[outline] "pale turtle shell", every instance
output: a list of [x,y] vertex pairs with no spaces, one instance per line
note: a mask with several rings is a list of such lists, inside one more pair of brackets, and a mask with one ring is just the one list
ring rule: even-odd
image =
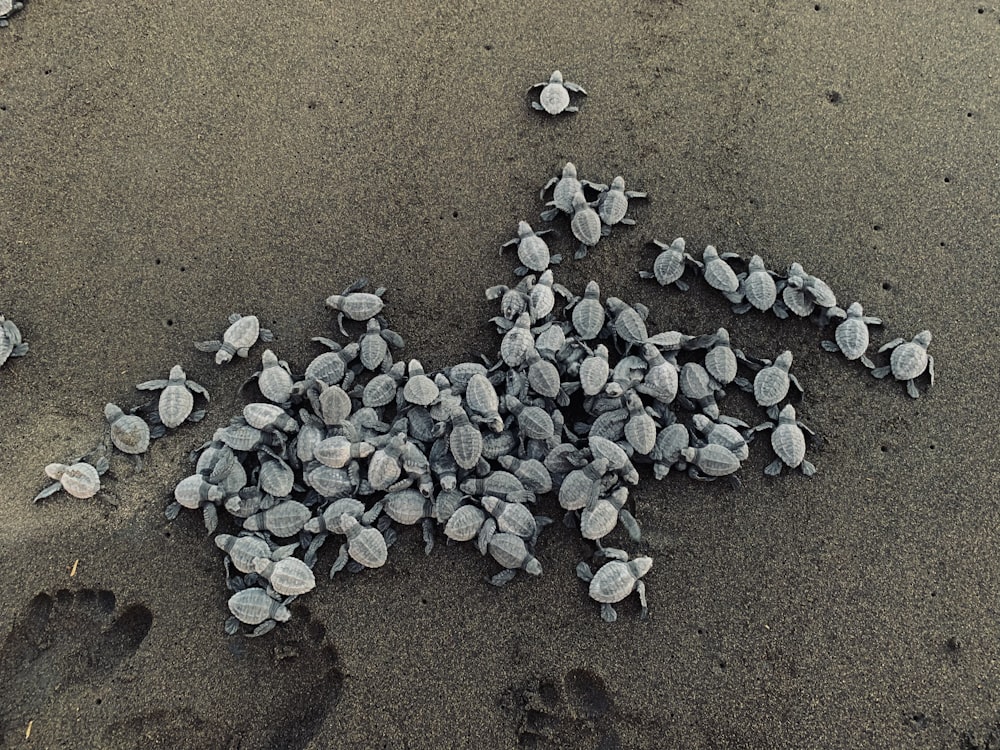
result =
[[315,588],[316,583],[314,573],[303,561],[293,557],[288,557],[276,562],[262,557],[257,559],[254,564],[254,570],[268,580],[275,592],[284,596],[289,596],[305,594]]
[[899,380],[908,380],[917,378],[927,369],[928,361],[928,353],[925,347],[914,341],[910,341],[901,344],[893,349],[890,358],[890,364],[893,376]]
[[377,528],[363,526],[353,517],[345,514],[342,518],[341,522],[348,540],[348,554],[355,561],[368,568],[378,568],[385,564],[387,557],[387,545],[383,535]]
[[623,600],[635,590],[637,581],[651,569],[653,561],[648,557],[639,557],[627,562],[613,560],[602,566],[595,574],[589,585],[589,594],[592,599],[600,603],[612,604]]
[[737,277],[731,266],[719,256],[715,247],[708,245],[705,250],[703,259],[704,265],[704,278],[709,285],[718,290],[725,293],[730,293],[738,291],[740,285]]
[[[742,283],[742,291],[748,302],[755,308],[761,311],[767,311],[773,307],[777,298],[777,289],[774,279],[766,269],[754,270],[753,258],[751,260],[750,271]],[[758,255],[753,257],[759,259]],[[763,266],[763,260],[760,265]]]
[[705,474],[712,477],[725,476],[733,473],[740,468],[740,461],[731,451],[720,445],[710,443],[701,448],[687,448],[681,452],[688,461],[694,464]]
[[778,425],[771,433],[771,445],[777,455],[785,465],[791,468],[798,467],[804,459],[806,450],[805,438],[802,430],[795,424],[793,416],[790,422],[781,420]]
[[51,478],[59,481],[63,489],[70,495],[79,499],[85,499],[95,496],[99,491],[101,486],[99,473],[93,465],[85,462],[78,462],[68,466],[61,464],[48,464],[45,469],[47,475]]
[[[150,430],[148,425],[140,416],[124,414],[121,409],[113,404],[108,404],[105,408],[105,414],[110,424],[111,439],[116,448],[127,454],[137,455],[145,452],[148,448],[150,441]],[[109,406],[114,408],[109,415]]]
[[545,111],[552,116],[563,112],[570,103],[570,95],[560,79],[559,81],[550,81],[542,90],[540,96],[540,102]]
[[604,325],[606,313],[604,307],[600,301],[600,289],[596,281],[591,280],[587,285],[583,298],[572,309],[572,323],[580,338],[585,341],[595,338],[599,335]]
[[598,214],[587,202],[581,190],[573,198],[573,215],[571,221],[571,229],[576,239],[587,246],[595,246],[601,238],[601,220]]
[[228,554],[234,566],[241,572],[245,573],[254,572],[254,561],[259,558],[270,558],[271,548],[263,538],[255,536],[246,536],[238,537],[227,534],[220,534],[215,537],[215,545]]
[[248,625],[258,625],[268,620],[283,622],[290,620],[291,612],[282,603],[272,598],[262,588],[252,587],[238,592],[228,599],[228,606],[231,613],[241,622]]
[[848,318],[837,326],[835,333],[835,341],[846,359],[851,360],[856,360],[864,356],[868,348],[870,340],[870,333],[867,325],[860,315],[854,316],[848,310]]
[[444,531],[445,535],[456,541],[470,541],[477,536],[486,518],[485,512],[480,508],[474,505],[465,505],[460,507],[451,515],[446,524]]
[[503,567],[507,569],[523,569],[531,575],[540,575],[542,571],[540,564],[527,548],[524,539],[514,534],[503,532],[498,532],[489,540],[488,549],[491,556]]
[[303,504],[294,500],[287,500],[271,508],[244,519],[243,528],[250,531],[268,531],[277,537],[289,537],[298,533],[312,516],[311,511]]

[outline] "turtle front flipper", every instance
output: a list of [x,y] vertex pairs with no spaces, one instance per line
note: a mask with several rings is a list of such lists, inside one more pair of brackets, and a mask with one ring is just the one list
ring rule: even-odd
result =
[[[218,340],[211,340],[209,341],[194,342],[195,348],[203,352],[216,352],[223,347],[223,343]],[[140,388],[143,386],[136,386]]]
[[33,502],[36,502],[57,492],[62,488],[61,482],[55,482],[54,484],[50,485],[44,489],[34,498]]
[[601,618],[607,622],[614,623],[617,619],[617,613],[613,606],[609,603],[603,603],[601,607]]

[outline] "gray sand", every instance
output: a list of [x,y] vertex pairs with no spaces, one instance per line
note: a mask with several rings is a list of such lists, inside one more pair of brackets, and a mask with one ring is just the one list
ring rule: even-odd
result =
[[[933,11],[877,2],[614,2],[610,4],[428,3],[109,3],[32,0],[0,35],[0,311],[20,324],[32,352],[0,370],[0,742],[12,747],[201,748],[407,747],[984,748],[1000,731],[997,406],[997,156],[1000,11],[968,2]],[[322,300],[363,274],[387,287],[388,317],[427,369],[448,365],[470,350],[496,351],[484,287],[513,280],[514,254],[497,255],[521,218],[537,222],[537,190],[568,158],[594,180],[621,175],[652,198],[633,210],[639,222],[556,274],[577,293],[594,277],[608,293],[650,305],[656,327],[703,331],[727,324],[741,346],[772,355],[790,347],[807,394],[801,415],[826,438],[815,477],[765,479],[766,443],[754,447],[741,490],[646,477],[634,496],[654,568],[647,578],[651,617],[642,623],[631,601],[609,627],[572,572],[588,548],[559,525],[541,537],[544,576],[496,590],[482,580],[496,569],[467,546],[437,548],[425,558],[417,530],[407,532],[379,572],[322,582],[288,625],[257,641],[226,637],[223,565],[195,513],[169,524],[162,513],[193,449],[241,408],[236,389],[260,359],[218,368],[190,342],[219,335],[230,312],[256,312],[278,337],[274,348],[300,370],[317,351],[307,338],[333,330]],[[794,259],[888,322],[877,342],[931,328],[940,382],[918,402],[820,349],[820,332],[808,323],[736,317],[703,286],[684,296],[636,277],[654,256],[641,243],[682,235],[696,254],[708,243],[785,268]],[[61,495],[34,507],[46,462],[77,457],[101,439],[103,403],[138,404],[134,383],[162,376],[177,362],[214,395],[208,417],[155,444],[140,475],[117,456],[100,497],[82,502]],[[554,119],[531,111],[526,90],[557,67],[591,92],[579,116]]]

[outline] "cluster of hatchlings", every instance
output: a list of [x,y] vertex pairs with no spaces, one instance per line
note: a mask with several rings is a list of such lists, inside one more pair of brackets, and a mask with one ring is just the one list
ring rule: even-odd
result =
[[[403,526],[419,526],[428,555],[440,533],[451,543],[470,543],[501,567],[489,582],[502,586],[521,572],[540,576],[543,566],[534,553],[539,536],[552,519],[534,512],[540,498],[554,494],[566,523],[594,546],[593,556],[576,567],[606,621],[617,619],[613,605],[635,592],[646,615],[645,576],[654,561],[609,544],[642,540],[629,495],[644,469],[660,480],[675,471],[703,481],[735,477],[757,433],[768,430],[775,458],[764,471],[773,477],[786,467],[812,476],[816,469],[805,456],[811,430],[798,420],[794,405],[803,395],[788,350],[766,359],[735,349],[725,328],[702,334],[648,330],[648,308],[603,295],[595,280],[578,296],[554,280],[552,266],[562,258],[523,220],[515,237],[500,248],[517,247],[517,284],[491,287],[485,294],[500,306],[493,321],[502,336],[496,360],[468,361],[427,373],[417,359],[395,359],[404,342],[383,317],[383,289],[366,293],[364,279],[327,299],[346,344],[323,336],[312,339],[325,349],[298,375],[270,349],[263,351],[260,370],[247,381],[259,396],[191,456],[196,470],[178,483],[165,514],[174,520],[182,509],[199,510],[210,534],[217,532],[222,509],[233,533],[218,533],[214,542],[224,552],[230,616],[225,631],[258,636],[291,617],[290,602],[314,588],[319,551],[332,534],[341,543],[328,575],[382,567]],[[878,352],[893,350],[888,364],[877,368],[868,357],[869,325],[880,324],[855,302],[843,311],[829,286],[794,263],[784,275],[768,270],[758,255],[748,261],[708,246],[697,261],[679,238],[668,244],[653,240],[659,255],[641,276],[685,291],[697,277],[725,296],[737,314],[757,310],[781,317],[808,317],[821,326],[838,325],[822,347],[864,364],[877,378],[892,374],[916,398],[916,378],[934,375],[929,332],[887,343]],[[620,176],[608,185],[580,180],[571,162],[541,190],[553,192],[541,220],[567,215],[581,258],[618,225],[630,225],[629,201],[647,195],[626,189]],[[166,379],[143,382],[138,389],[161,391],[157,403],[125,412],[111,403],[105,410],[115,448],[138,457],[165,431],[205,415],[194,407],[195,397],[209,395],[177,365]],[[221,340],[195,343],[223,364],[274,338],[255,317],[234,314]],[[45,467],[55,481],[36,500],[62,489],[77,497],[94,496],[109,462],[105,456],[95,461]],[[719,402],[732,387],[746,391],[771,419],[755,426],[720,412]],[[539,107],[551,113],[552,87],[564,84],[556,73],[543,90]],[[19,335],[4,328],[7,349],[20,345]],[[359,330],[349,335],[344,319]]]

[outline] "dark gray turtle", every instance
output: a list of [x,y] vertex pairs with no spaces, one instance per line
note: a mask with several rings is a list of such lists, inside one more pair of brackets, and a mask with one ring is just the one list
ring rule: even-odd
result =
[[374,293],[360,292],[367,284],[367,279],[361,278],[341,293],[332,295],[324,301],[327,306],[338,312],[338,326],[342,334],[348,336],[343,324],[344,316],[355,321],[367,321],[380,313],[385,305],[382,296],[386,290],[382,288],[376,289]]
[[704,265],[685,252],[685,239],[679,236],[669,245],[654,239],[652,243],[662,250],[654,261],[652,271],[638,271],[641,278],[655,278],[662,287],[672,284],[680,290],[686,292],[691,287],[683,278],[688,270],[700,270]]
[[571,221],[571,229],[574,236],[580,243],[578,250],[574,253],[574,258],[579,259],[586,257],[588,251],[596,245],[602,236],[602,226],[600,217],[585,197],[581,189],[573,196],[573,213]]
[[278,622],[287,622],[291,617],[291,612],[287,606],[295,597],[290,597],[282,601],[272,597],[264,589],[257,587],[250,587],[233,594],[228,601],[228,607],[233,616],[226,621],[225,629],[228,634],[235,635],[239,630],[239,623],[256,626],[247,637],[259,637],[271,631]]
[[926,371],[929,376],[929,385],[933,386],[935,377],[933,356],[928,354],[928,348],[931,342],[932,336],[930,330],[923,330],[908,342],[901,338],[896,339],[884,345],[879,349],[879,353],[891,350],[890,364],[871,370],[874,377],[881,379],[891,373],[896,380],[905,381],[908,394],[913,398],[918,398],[920,394],[914,381]]
[[573,199],[575,194],[583,189],[583,183],[578,179],[576,166],[571,162],[567,162],[561,171],[560,175],[550,179],[542,189],[539,197],[544,200],[544,196],[549,188],[553,188],[553,200],[547,204],[553,207],[542,212],[541,217],[544,221],[552,221],[560,211],[569,215],[573,214]]
[[739,294],[740,284],[735,272],[726,260],[732,258],[740,258],[736,253],[724,253],[720,255],[714,246],[708,245],[703,254],[703,272],[706,282],[712,287],[723,293],[730,300],[737,303],[741,302],[742,298]]
[[617,614],[612,605],[623,600],[634,592],[639,595],[641,610],[640,617],[645,618],[648,612],[644,584],[640,579],[650,571],[654,561],[649,557],[639,557],[629,560],[628,554],[622,550],[611,548],[604,548],[598,552],[603,557],[611,559],[594,573],[585,561],[577,565],[577,576],[589,584],[589,596],[602,605],[601,616],[606,622],[616,622]]
[[641,531],[637,522],[630,512],[625,508],[628,498],[628,489],[624,487],[618,487],[609,495],[601,495],[582,510],[580,520],[580,528],[581,534],[585,539],[596,540],[602,539],[611,533],[620,521],[631,539],[638,543],[641,538]]
[[107,403],[104,409],[104,414],[110,426],[110,438],[115,447],[124,453],[137,456],[145,452],[148,448],[151,437],[161,437],[165,432],[164,425],[158,425],[151,429],[147,423],[140,417],[134,414],[127,414],[119,407],[112,403]]
[[386,371],[393,365],[392,349],[401,349],[404,345],[404,339],[398,333],[383,326],[378,318],[372,317],[367,322],[366,331],[359,341],[360,361],[365,368],[372,371],[379,370]]
[[688,463],[693,465],[689,468],[689,475],[697,479],[712,479],[733,474],[740,468],[741,464],[739,459],[733,452],[721,445],[711,443],[699,448],[689,447],[682,450],[681,454]]
[[824,350],[831,352],[840,352],[849,360],[860,360],[867,369],[874,369],[875,365],[866,354],[870,339],[868,325],[882,325],[882,319],[864,315],[863,306],[858,302],[854,302],[849,307],[846,312],[840,311],[838,317],[847,317],[836,327],[834,340],[827,340],[821,341],[821,345]]
[[778,458],[766,467],[764,471],[767,476],[776,476],[780,473],[783,465],[793,469],[798,467],[805,476],[812,476],[816,471],[815,467],[804,458],[806,449],[805,438],[805,433],[813,434],[812,430],[797,420],[794,407],[790,403],[780,411],[777,427],[769,422],[755,428],[755,430],[774,428],[771,435],[771,444]]
[[777,297],[776,274],[767,269],[761,256],[755,254],[749,260],[747,273],[739,275],[740,286],[739,293],[744,300],[731,307],[736,314],[743,314],[754,308],[761,311],[766,311],[774,308]]
[[315,588],[316,581],[313,572],[303,561],[293,557],[287,557],[278,561],[274,561],[268,558],[260,557],[254,561],[254,571],[268,581],[272,589],[278,594],[285,596],[291,596],[305,594]]
[[57,463],[48,464],[45,468],[46,475],[50,478],[56,480],[54,484],[48,486],[35,496],[34,503],[63,489],[70,495],[79,499],[87,499],[96,495],[101,489],[100,476],[107,471],[109,464],[107,457],[102,457],[92,464],[88,462],[81,461],[68,465]]
[[683,470],[687,468],[683,458],[683,451],[690,446],[690,435],[687,428],[679,422],[674,422],[658,432],[656,442],[650,456],[653,461],[654,478],[660,480],[669,474],[671,469],[676,468]]
[[601,220],[607,229],[616,224],[635,225],[635,220],[626,216],[630,199],[638,199],[648,197],[646,192],[625,190],[625,182],[623,176],[616,176],[608,189],[600,194],[597,201],[597,210]]
[[579,110],[578,106],[571,105],[570,92],[586,96],[586,92],[580,85],[564,80],[561,72],[557,70],[551,74],[549,81],[535,84],[531,87],[531,91],[537,88],[541,88],[538,102],[532,101],[531,105],[533,109],[555,115],[565,112],[575,113]]
[[604,306],[600,300],[600,287],[596,281],[590,280],[587,285],[583,296],[572,303],[572,320],[573,326],[581,340],[588,341],[597,337],[604,326],[606,315]]
[[29,348],[28,344],[23,342],[21,334],[18,328],[14,322],[5,318],[1,313],[0,316],[0,367],[11,357],[19,357],[23,356],[28,352]]
[[186,421],[198,422],[206,415],[204,410],[193,411],[194,399],[194,392],[204,396],[207,402],[210,398],[206,389],[194,381],[188,379],[181,365],[175,365],[171,370],[168,378],[148,381],[139,384],[135,387],[140,390],[162,390],[159,397],[157,411],[158,421],[168,428],[175,428]]
[[0,0],[0,29],[9,25],[8,18],[16,12],[22,10],[24,6],[23,2],[12,0]]
[[271,349],[266,349],[262,354],[262,369],[254,374],[261,394],[268,400],[274,403],[283,404],[290,400],[294,383],[287,362],[278,359]]
[[551,231],[546,229],[536,233],[527,222],[522,220],[518,226],[518,236],[504,243],[501,247],[501,254],[504,249],[513,245],[517,247],[518,257],[522,265],[513,271],[517,276],[524,276],[531,271],[542,272],[546,271],[550,264],[555,265],[561,261],[561,255],[551,255],[548,246],[541,236]]
[[216,352],[216,363],[220,365],[230,361],[234,355],[243,358],[248,357],[248,350],[259,340],[269,342],[273,340],[273,333],[268,329],[261,327],[259,319],[254,315],[243,316],[238,313],[233,313],[229,318],[230,325],[224,333],[221,341],[215,340],[195,342],[195,346],[199,351],[208,352]]
[[522,538],[514,534],[502,532],[498,532],[491,537],[487,546],[487,551],[505,570],[491,577],[489,582],[495,586],[501,586],[512,580],[518,570],[523,570],[529,574],[537,576],[542,574],[542,568],[540,563],[531,552]]

